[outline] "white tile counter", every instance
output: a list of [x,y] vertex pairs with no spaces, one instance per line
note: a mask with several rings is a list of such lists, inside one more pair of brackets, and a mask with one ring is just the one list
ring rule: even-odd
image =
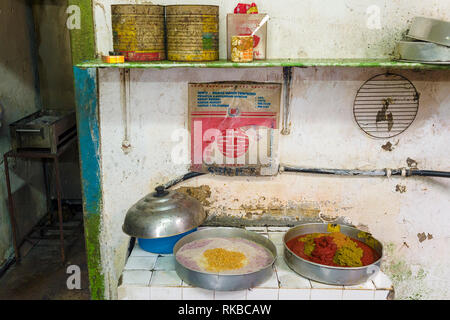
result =
[[389,294],[393,289],[391,281],[382,271],[372,280],[360,285],[352,286],[336,286],[319,283],[302,277],[289,268],[284,261],[282,239],[285,231],[290,228],[278,227],[249,227],[248,230],[257,232],[269,237],[277,247],[278,256],[274,266],[274,273],[271,279],[257,287],[251,289],[239,291],[214,291],[193,287],[182,281],[175,272],[174,255],[160,255],[147,252],[141,249],[137,242],[126,264],[118,291],[118,298],[122,300],[243,300],[322,300],[326,299],[341,300],[380,300],[387,299]]

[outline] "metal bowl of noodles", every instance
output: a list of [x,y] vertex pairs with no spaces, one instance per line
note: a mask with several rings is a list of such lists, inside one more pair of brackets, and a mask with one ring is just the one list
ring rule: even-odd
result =
[[[299,225],[288,230],[284,236],[283,240],[284,246],[284,257],[287,265],[297,273],[306,278],[319,282],[334,285],[355,285],[363,283],[372,278],[379,272],[383,253],[383,248],[382,244],[368,233],[351,226],[337,224],[315,223],[308,223]],[[315,233],[329,233],[337,231],[351,238],[362,242],[374,250],[378,255],[378,259],[370,264],[358,267],[339,267],[326,265],[310,261],[300,257],[287,246],[287,242],[299,236]]]
[[[211,228],[200,230],[187,235],[178,241],[174,247],[173,251],[175,259],[176,272],[181,279],[191,285],[202,288],[211,290],[228,291],[243,290],[260,285],[271,278],[274,272],[273,267],[277,254],[275,245],[267,238],[262,235],[241,228],[225,227],[211,227]],[[225,272],[211,272],[199,269],[197,266],[193,266],[191,257],[181,256],[181,254],[189,245],[192,248],[200,248],[194,244],[211,239],[223,239],[232,241],[241,241],[243,245],[249,244],[259,247],[254,250],[267,250],[264,262],[258,265],[255,264],[252,269],[243,269],[244,273],[238,273],[232,274]],[[228,245],[227,249],[231,248]]]

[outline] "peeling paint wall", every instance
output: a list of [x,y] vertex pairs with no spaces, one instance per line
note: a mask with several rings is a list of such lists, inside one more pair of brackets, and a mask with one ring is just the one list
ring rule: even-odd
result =
[[[8,124],[38,110],[40,106],[39,87],[36,66],[36,57],[33,46],[33,25],[31,7],[28,6],[26,1],[8,0],[2,0],[0,4],[0,102],[2,105],[4,114],[0,131],[0,268],[13,253],[12,235],[7,202],[7,192],[4,171],[3,154],[11,149]],[[16,219],[18,223],[19,239],[29,230],[46,211],[46,206],[42,167],[38,161],[17,161],[10,159],[10,168],[11,186],[16,207]]]
[[[305,221],[329,221],[334,218],[366,228],[391,249],[386,267],[396,278],[403,279],[402,268],[396,270],[394,266],[402,261],[405,268],[421,270],[430,276],[419,283],[412,276],[397,283],[397,298],[447,296],[448,282],[434,279],[449,279],[445,266],[450,260],[447,250],[450,222],[447,215],[450,205],[449,181],[437,178],[402,178],[344,177],[286,173],[275,177],[248,178],[242,177],[202,177],[186,182],[183,186],[209,186],[211,194],[204,202],[210,219],[227,222],[250,223],[293,224]],[[381,69],[310,68],[294,70],[291,124],[291,134],[280,138],[282,163],[313,167],[373,169],[406,167],[408,157],[416,160],[420,169],[449,170],[448,159],[450,152],[448,146],[450,110],[449,83],[446,72],[436,71],[419,72],[407,71],[398,72],[411,80],[421,94],[419,111],[416,119],[408,130],[390,141],[397,146],[390,152],[381,148],[387,141],[373,139],[364,134],[353,120],[352,105],[357,88],[369,77],[386,71]],[[101,119],[104,216],[103,235],[105,259],[111,287],[117,282],[124,262],[128,238],[120,231],[124,216],[129,207],[157,185],[186,172],[188,166],[171,164],[171,152],[177,143],[171,140],[174,130],[187,127],[187,81],[241,80],[278,81],[283,71],[278,68],[248,70],[222,70],[218,73],[211,70],[131,70],[130,134],[131,152],[126,155],[121,148],[124,131],[119,89],[119,72],[115,70],[100,70],[100,93]],[[420,242],[417,235],[422,232],[433,234],[433,239]],[[398,184],[406,186],[406,192],[402,193],[395,191]]]
[[[272,224],[293,224],[305,221],[344,221],[368,230],[386,246],[384,269],[394,280],[397,298],[450,298],[450,275],[449,234],[450,181],[437,178],[384,178],[344,177],[286,173],[273,177],[248,178],[202,176],[177,187],[193,187],[208,186],[211,193],[205,204],[211,220],[253,222],[270,218]],[[131,70],[129,118],[128,122],[130,150],[126,155],[121,148],[125,136],[124,111],[121,107],[119,70],[99,69],[99,90],[103,208],[101,237],[103,266],[105,271],[107,297],[115,298],[117,285],[125,261],[128,238],[121,230],[124,216],[129,207],[159,184],[185,173],[188,166],[172,164],[171,151],[180,141],[172,135],[175,130],[187,128],[187,83],[215,81],[269,81],[282,82],[282,68],[255,69],[216,69]],[[291,135],[279,137],[281,163],[308,167],[376,169],[406,167],[408,158],[415,159],[419,168],[449,171],[450,83],[447,71],[397,71],[411,80],[421,94],[419,111],[414,122],[407,131],[392,139],[375,140],[363,133],[353,119],[352,105],[357,89],[371,76],[386,72],[384,69],[334,68],[309,68],[294,70],[291,113]],[[373,1],[281,1],[276,3],[261,2],[259,10],[272,14],[269,48],[269,58],[304,57],[318,58],[387,57],[392,50],[394,41],[406,28],[408,20],[417,14],[449,19],[450,4],[436,1],[424,3],[420,1],[375,1],[382,8],[385,29],[373,33],[362,27],[365,10]],[[112,48],[109,9],[110,1],[96,1],[95,16],[98,52],[106,52]],[[221,6],[221,36],[225,30],[223,17],[236,3],[229,1],[217,1]],[[406,192],[396,192],[396,185],[406,186]],[[417,237],[420,233],[431,234],[431,238]],[[299,41],[286,37],[288,33]],[[225,48],[222,35],[221,49]],[[391,148],[384,147],[389,140]],[[157,2],[169,4],[176,1]]]

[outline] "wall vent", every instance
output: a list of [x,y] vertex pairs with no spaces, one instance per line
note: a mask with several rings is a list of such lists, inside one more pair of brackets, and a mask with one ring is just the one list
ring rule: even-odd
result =
[[356,122],[363,131],[370,136],[377,138],[390,138],[400,134],[408,128],[414,120],[418,111],[419,103],[419,94],[413,84],[406,78],[398,74],[384,73],[373,77],[366,81],[358,90],[354,102],[353,111]]

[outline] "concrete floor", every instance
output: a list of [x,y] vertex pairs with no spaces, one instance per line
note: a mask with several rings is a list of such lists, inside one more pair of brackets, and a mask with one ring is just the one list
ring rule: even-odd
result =
[[[29,251],[22,259],[20,263],[14,263],[0,279],[0,300],[86,300],[90,299],[88,276],[83,228],[80,226],[73,231],[66,247],[67,262],[63,265],[61,262],[59,242],[58,238],[41,240],[33,247]],[[68,278],[71,274],[66,273],[68,265],[79,265],[81,272],[81,290],[75,289],[69,290],[66,283]]]

